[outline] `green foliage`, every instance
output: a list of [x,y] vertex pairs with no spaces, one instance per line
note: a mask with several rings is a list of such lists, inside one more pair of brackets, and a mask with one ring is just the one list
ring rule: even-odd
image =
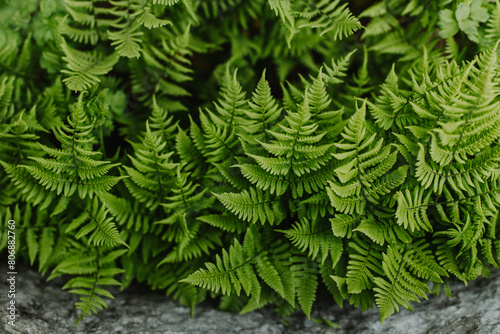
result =
[[81,311],[81,315],[75,323],[75,328],[84,317],[93,315],[107,306],[102,297],[114,299],[113,295],[103,288],[112,285],[121,286],[120,282],[113,277],[124,271],[116,267],[116,259],[123,255],[126,250],[120,250],[108,251],[93,249],[91,253],[87,253],[83,255],[77,252],[71,254],[64,260],[59,263],[54,269],[49,279],[57,277],[64,274],[78,275],[79,276],[70,280],[63,286],[63,289],[72,289],[68,292],[82,295],[79,302],[75,303],[75,307]]
[[303,29],[311,28],[316,29],[321,36],[331,33],[334,39],[340,39],[350,35],[361,27],[361,25],[355,16],[352,15],[347,7],[347,3],[340,5],[340,0],[332,1],[323,0],[313,4],[306,1],[287,1],[269,0],[268,4],[273,11],[279,16],[283,23],[287,36],[288,43],[290,43],[293,37]]
[[480,0],[475,0],[458,4],[455,11],[449,9],[445,9],[440,12],[440,36],[444,38],[449,38],[455,35],[459,30],[464,32],[470,40],[478,42],[478,25],[487,21],[489,17],[488,10],[483,5],[484,2]]
[[442,286],[450,296],[448,281],[458,279],[467,283],[500,264],[499,224],[500,190],[500,99],[498,49],[500,34],[500,4],[496,1],[385,0],[366,6],[362,2],[287,0],[165,0],[143,1],[80,0],[36,1],[4,1],[0,6],[0,251],[8,250],[8,220],[16,220],[17,256],[49,277],[70,276],[64,288],[79,295],[77,323],[107,306],[105,300],[113,295],[106,288],[113,285],[125,288],[138,281],[158,289],[192,309],[206,298],[220,298],[221,309],[245,313],[267,306],[286,317],[298,309],[315,318],[314,301],[321,295],[329,294],[340,307],[345,299],[364,310],[377,306],[382,322],[401,307],[408,308]]
[[61,70],[61,72],[66,74],[69,76],[63,80],[67,85],[69,89],[76,91],[81,91],[90,88],[101,81],[98,76],[107,74],[118,60],[117,54],[115,54],[105,57],[102,55],[95,53],[84,52],[73,49],[64,42],[63,41],[61,47],[65,55],[63,59],[67,64],[68,69]]

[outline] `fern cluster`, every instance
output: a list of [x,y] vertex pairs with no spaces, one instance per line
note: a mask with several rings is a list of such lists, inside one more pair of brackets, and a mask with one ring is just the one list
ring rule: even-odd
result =
[[478,0],[469,1],[385,0],[368,6],[339,1],[242,0],[119,0],[29,0],[4,2],[0,7],[0,204],[1,225],[0,250],[7,248],[6,230],[9,219],[16,220],[17,254],[50,278],[69,275],[65,289],[80,296],[78,322],[107,306],[105,299],[113,297],[106,287],[143,282],[191,307],[208,298],[219,299],[221,309],[246,313],[268,305],[285,317],[300,308],[309,318],[316,298],[327,291],[340,307],[346,299],[365,310],[377,306],[381,320],[442,289],[449,295],[449,280],[468,282],[498,266],[500,259],[499,207],[500,203],[500,85],[498,54],[500,11],[498,2]]

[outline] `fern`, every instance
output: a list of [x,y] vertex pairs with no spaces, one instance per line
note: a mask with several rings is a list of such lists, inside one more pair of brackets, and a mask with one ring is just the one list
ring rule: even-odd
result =
[[[116,50],[120,56],[131,58],[139,58],[141,49],[140,44],[142,41],[141,37],[144,33],[139,29],[143,26],[149,29],[156,28],[171,24],[170,21],[161,19],[157,17],[152,13],[150,5],[136,1],[112,1],[114,8],[108,9],[107,13],[118,17],[110,26],[115,31],[109,30],[107,32],[108,38],[113,41],[110,45],[114,45]],[[166,3],[165,5],[171,6],[174,3]]]
[[135,168],[125,167],[125,170],[130,178],[124,182],[132,195],[141,202],[145,202],[145,206],[153,210],[163,201],[172,186],[172,178],[175,174],[178,164],[172,162],[170,158],[173,152],[165,152],[166,143],[162,142],[163,136],[156,137],[152,132],[148,124],[145,125],[147,130],[142,144],[132,144],[137,157],[129,156]]
[[105,56],[95,53],[85,52],[76,50],[67,45],[64,41],[61,46],[61,47],[66,56],[62,59],[66,61],[68,70],[67,68],[60,71],[69,76],[63,80],[71,90],[80,91],[90,88],[100,82],[99,76],[102,75],[107,74],[118,60],[118,56],[116,54],[112,54],[109,56]]
[[63,289],[72,289],[68,292],[82,295],[79,302],[75,303],[76,308],[81,310],[82,312],[79,318],[75,323],[75,328],[84,317],[93,315],[107,306],[102,297],[114,299],[113,295],[102,287],[113,285],[119,286],[122,284],[113,277],[123,271],[115,266],[115,260],[123,254],[127,250],[120,250],[109,252],[103,254],[93,248],[88,255],[83,257],[79,254],[73,254],[59,264],[53,271],[49,279],[57,277],[63,274],[80,275],[68,281],[63,287]]
[[350,12],[346,4],[339,6],[340,0],[331,3],[328,1],[321,1],[313,6],[304,1],[299,1],[295,3],[288,1],[269,0],[269,7],[279,16],[283,23],[287,37],[287,42],[290,43],[295,34],[299,33],[301,29],[310,28],[319,30],[320,35],[332,33],[334,39],[340,39],[350,35],[361,27],[359,21]]
[[155,93],[157,102],[160,107],[169,111],[185,110],[184,106],[171,97],[188,96],[190,95],[186,89],[182,87],[182,84],[191,80],[192,69],[190,68],[191,62],[188,57],[193,53],[194,47],[190,39],[190,29],[188,26],[184,31],[177,28],[171,28],[171,31],[165,29],[159,37],[158,43],[151,43],[142,49],[142,56],[139,60],[135,61],[130,64],[134,70],[132,74],[133,91],[140,100],[150,100]]
[[243,122],[244,126],[243,128],[247,133],[253,135],[244,137],[251,140],[251,138],[258,138],[261,140],[267,140],[268,136],[268,132],[266,130],[271,129],[273,124],[278,120],[281,114],[281,109],[274,98],[273,98],[269,84],[265,78],[266,71],[264,70],[256,88],[255,92],[253,92],[251,101],[247,101],[251,110],[242,110],[244,117],[249,121]]
[[376,139],[377,134],[368,132],[365,122],[366,105],[364,103],[351,118],[342,136],[346,140],[334,145],[345,152],[333,153],[338,160],[348,159],[348,163],[342,165],[335,170],[339,180],[342,184],[331,182],[327,190],[329,196],[333,206],[342,213],[349,214],[365,214],[366,206],[372,203],[377,203],[380,197],[387,194],[394,188],[400,185],[404,182],[408,166],[402,166],[391,173],[386,173],[392,168],[396,161],[397,155],[396,151],[391,152],[389,145],[382,149],[383,139]]
[[207,269],[200,269],[182,281],[200,286],[216,292],[220,291],[224,294],[229,294],[233,292],[239,295],[242,290],[248,295],[252,294],[258,301],[261,291],[261,284],[258,279],[258,276],[268,284],[283,297],[285,293],[279,273],[270,260],[267,255],[267,251],[260,248],[258,240],[255,235],[256,231],[248,229],[245,234],[243,245],[235,240],[228,252],[224,250],[221,257],[217,256],[216,260],[216,264],[208,263],[206,265]]
[[[110,39],[113,45],[120,56],[129,57],[139,57],[140,55],[143,32],[139,31],[143,26],[149,29],[156,28],[171,24],[170,21],[158,18],[153,12],[150,4],[133,0],[125,1],[113,1],[106,5],[103,0],[93,1],[84,1],[64,0],[66,9],[72,18],[73,23],[62,21],[60,25],[60,31],[76,42],[96,45],[100,39]],[[160,3],[166,6],[173,6],[175,2]]]
[[299,304],[308,318],[310,318],[313,302],[315,301],[318,284],[317,280],[318,268],[316,263],[307,257],[294,256],[290,258],[291,264],[290,270],[295,284],[295,292]]
[[329,230],[329,227],[321,228],[319,222],[310,222],[306,219],[304,219],[299,223],[298,223],[290,230],[276,230],[284,233],[298,249],[304,252],[308,249],[308,257],[314,260],[319,256],[322,265],[324,265],[327,257],[331,257],[332,267],[335,267],[342,254],[343,248],[340,238],[336,238],[324,232],[325,230]]
[[73,106],[72,114],[68,119],[68,125],[59,125],[54,130],[54,134],[61,144],[61,149],[55,149],[40,144],[40,149],[53,158],[29,157],[34,161],[35,165],[21,165],[24,169],[46,189],[55,191],[57,195],[62,194],[68,198],[78,191],[79,197],[83,199],[88,195],[91,199],[94,194],[107,191],[120,180],[120,177],[107,176],[107,172],[118,165],[103,161],[95,160],[94,157],[100,154],[91,150],[91,146],[94,139],[90,134],[93,128],[93,124],[87,124],[87,117],[84,112],[83,99],[84,94],[80,94],[78,103]]
[[320,36],[332,32],[334,39],[341,39],[350,35],[357,30],[361,28],[361,25],[356,17],[351,14],[346,4],[339,6],[340,0],[338,0],[331,3],[328,1],[321,1],[315,6],[315,10],[310,12],[303,12],[298,15],[305,17],[314,17],[320,14],[320,17],[306,23],[298,22],[297,25],[299,29],[307,27],[320,30]]
[[273,199],[268,196],[264,195],[264,193],[258,189],[250,188],[250,192],[245,190],[239,194],[230,193],[214,194],[229,211],[238,214],[238,218],[246,220],[253,223],[259,221],[263,224],[267,222],[271,224],[278,223],[284,218],[281,212],[279,199]]
[[282,123],[279,123],[279,132],[270,130],[266,131],[275,139],[268,143],[257,141],[268,154],[275,155],[270,157],[246,153],[258,164],[245,164],[240,167],[244,176],[252,183],[256,183],[257,187],[264,190],[271,188],[271,193],[282,194],[290,187],[294,198],[301,197],[305,193],[311,193],[324,187],[330,173],[329,168],[332,164],[330,154],[333,144],[319,144],[325,136],[325,131],[313,135],[319,126],[311,120],[312,116],[309,110],[309,105],[306,100],[296,113],[289,112]]
[[[380,317],[382,322],[395,311],[399,310],[399,305],[411,309],[410,301],[419,301],[418,297],[427,299],[426,293],[431,291],[427,286],[412,276],[409,271],[421,278],[441,281],[441,275],[446,275],[446,272],[436,262],[431,256],[427,256],[425,251],[426,245],[421,245],[422,241],[417,241],[411,248],[405,247],[401,250],[391,247],[389,247],[382,263],[383,268],[388,280],[376,277],[374,280],[377,285],[374,289],[377,306],[380,310]],[[418,262],[414,261],[415,256],[420,257]]]
[[[367,4],[342,1],[236,0],[62,1],[10,1],[0,4],[0,200],[1,232],[6,232],[8,219],[16,220],[17,253],[50,277],[73,275],[64,288],[80,295],[78,322],[105,307],[109,284],[129,288],[139,281],[192,308],[207,298],[219,298],[222,309],[247,313],[266,306],[286,318],[299,308],[310,318],[317,296],[328,292],[339,306],[348,303],[365,310],[377,305],[382,322],[401,307],[409,308],[432,292],[451,294],[448,282],[455,278],[465,283],[488,273],[500,263],[498,232],[500,138],[498,59],[498,1],[468,1],[390,0]],[[0,251],[8,250],[7,233],[0,233]]]
[[220,97],[215,105],[215,111],[206,110],[208,116],[200,112],[200,119],[204,133],[207,161],[214,163],[223,163],[224,161],[234,159],[237,154],[237,144],[236,129],[244,124],[246,120],[241,116],[247,111],[247,104],[246,95],[238,81],[236,76],[238,72],[234,71],[232,78],[226,71],[226,78],[223,85],[220,90]]
[[[102,206],[98,210],[99,203],[97,199],[95,199],[92,204],[87,204],[87,207],[83,213],[72,221],[66,229],[66,233],[78,228],[80,228],[78,232],[75,236],[77,240],[92,232],[88,239],[88,243],[91,243],[96,246],[104,245],[110,247],[120,244],[129,247],[126,243],[122,241],[118,232],[111,218],[107,216],[108,211]],[[80,226],[86,224],[82,227]]]

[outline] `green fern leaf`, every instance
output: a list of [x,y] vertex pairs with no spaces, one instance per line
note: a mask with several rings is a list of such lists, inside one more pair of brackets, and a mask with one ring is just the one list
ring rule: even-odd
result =
[[[143,31],[138,31],[140,27],[138,20],[137,24],[133,24],[125,29],[120,31],[108,31],[108,35],[109,39],[114,41],[110,44],[116,47],[116,52],[121,56],[131,58],[139,58],[141,54],[141,49],[140,44],[142,40],[139,38],[143,35]],[[154,24],[151,18],[143,24]]]
[[308,250],[308,256],[314,261],[318,255],[323,266],[326,260],[330,256],[334,267],[337,263],[343,251],[342,243],[340,239],[330,235],[324,232],[331,229],[328,227],[322,229],[317,221],[310,222],[304,218],[291,229],[289,230],[276,230],[285,234],[297,248],[304,252]]
[[345,281],[348,293],[354,294],[358,294],[367,289],[372,289],[375,276],[382,274],[381,261],[381,248],[372,242],[366,242],[361,238],[357,238],[348,244],[349,246],[349,257],[350,259],[347,268],[347,275]]
[[118,60],[118,55],[114,54],[104,57],[95,53],[91,53],[79,51],[72,48],[64,42],[62,42],[61,47],[66,56],[62,58],[67,64],[67,68],[60,71],[69,76],[62,81],[67,84],[68,88],[75,91],[80,91],[85,90],[95,85],[100,81],[99,76],[104,75],[111,71],[113,67]]
[[418,230],[432,231],[432,227],[427,214],[427,209],[430,204],[430,197],[431,193],[426,193],[424,188],[420,187],[416,187],[412,192],[408,188],[404,192],[398,191],[397,194],[398,206],[395,215],[397,219],[397,223],[407,229],[409,228],[411,231]]
[[311,312],[313,303],[316,298],[316,292],[318,285],[318,277],[317,279],[318,269],[317,264],[309,258],[300,256],[294,256],[290,259],[292,263],[290,270],[294,281],[295,287],[295,291],[299,304],[306,315],[309,319]]
[[219,194],[213,193],[217,198],[227,209],[240,218],[252,223],[259,221],[263,224],[268,223],[272,225],[274,224],[278,224],[284,217],[280,208],[280,200],[271,198],[267,193],[265,193],[258,189],[250,188],[250,191],[245,190],[241,193],[225,193]]

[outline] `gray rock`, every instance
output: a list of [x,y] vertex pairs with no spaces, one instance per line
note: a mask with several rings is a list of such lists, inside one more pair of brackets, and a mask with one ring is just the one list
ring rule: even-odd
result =
[[[16,297],[17,315],[15,328],[7,324],[6,298],[8,287],[6,279],[1,280],[0,295],[2,300],[0,333],[46,334],[89,333],[98,333],[169,334],[212,333],[231,334],[236,333],[253,334],[306,333],[317,334],[339,334],[349,333],[372,334],[385,333],[389,334],[412,333],[461,334],[475,333],[482,334],[500,334],[500,271],[494,271],[490,279],[481,278],[470,283],[468,287],[458,283],[452,284],[453,298],[429,296],[429,300],[414,305],[413,313],[405,309],[386,320],[382,326],[377,309],[364,312],[349,305],[342,309],[333,303],[321,301],[314,308],[312,318],[325,319],[337,324],[339,328],[330,328],[309,320],[302,314],[298,313],[291,317],[289,327],[285,326],[281,319],[269,309],[264,309],[245,315],[240,315],[217,311],[212,304],[206,303],[197,306],[194,320],[190,318],[188,309],[158,293],[138,289],[115,292],[116,300],[108,300],[108,309],[82,321],[75,329],[73,325],[79,314],[72,304],[79,298],[60,289],[65,281],[55,280],[48,283],[35,271],[29,268],[19,268],[16,284]],[[6,267],[0,267],[1,272],[7,273]]]

